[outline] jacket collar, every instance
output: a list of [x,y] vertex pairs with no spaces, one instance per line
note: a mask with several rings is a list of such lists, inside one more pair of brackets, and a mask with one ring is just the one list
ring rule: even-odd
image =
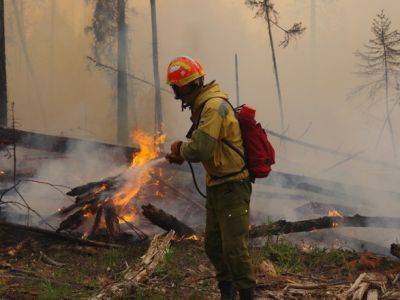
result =
[[228,98],[227,94],[223,93],[220,89],[219,85],[214,81],[211,82],[205,85],[200,93],[196,98],[194,101],[194,105],[192,107],[192,113],[194,113],[200,108],[204,105],[205,102],[213,98],[223,98],[227,99]]

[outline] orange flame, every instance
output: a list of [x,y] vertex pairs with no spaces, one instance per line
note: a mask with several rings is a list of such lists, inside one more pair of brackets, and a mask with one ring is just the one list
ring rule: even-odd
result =
[[165,143],[165,135],[161,135],[155,136],[148,134],[141,130],[135,130],[131,135],[134,141],[140,145],[140,152],[135,153],[128,172],[133,174],[132,179],[130,177],[127,181],[116,194],[112,197],[112,201],[118,211],[126,221],[132,221],[135,219],[136,211],[135,207],[128,207],[132,199],[139,193],[141,189],[151,178],[150,174],[151,168],[144,166],[150,161],[158,157],[160,152],[160,144]]
[[329,210],[328,212],[328,216],[331,217],[343,217],[343,216],[339,211],[335,210]]

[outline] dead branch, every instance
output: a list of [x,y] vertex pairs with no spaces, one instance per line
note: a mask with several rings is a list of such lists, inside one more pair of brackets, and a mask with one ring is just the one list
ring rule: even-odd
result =
[[297,232],[301,232],[338,227],[365,227],[388,228],[400,228],[400,218],[384,217],[366,217],[357,214],[353,216],[335,217],[329,217],[327,216],[315,219],[306,220],[293,222],[289,222],[285,220],[280,220],[274,223],[261,225],[254,227],[250,230],[250,237],[255,238],[264,236],[285,234]]
[[192,235],[196,233],[193,229],[189,227],[171,215],[162,210],[157,208],[151,204],[142,206],[142,212],[145,217],[152,223],[165,230],[166,231],[174,230],[179,237]]
[[101,299],[122,298],[132,293],[132,290],[147,279],[152,274],[156,268],[163,260],[165,255],[169,249],[171,242],[175,236],[175,231],[171,231],[163,235],[156,235],[153,239],[146,254],[141,259],[140,263],[136,266],[130,267],[126,270],[122,280],[105,287],[97,294],[89,298],[92,300]]
[[46,263],[57,267],[61,267],[65,266],[65,264],[58,262],[52,259],[45,254],[41,251],[40,252],[40,259],[41,259]]

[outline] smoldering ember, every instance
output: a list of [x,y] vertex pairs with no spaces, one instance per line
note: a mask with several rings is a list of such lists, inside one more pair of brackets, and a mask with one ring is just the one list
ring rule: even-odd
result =
[[400,97],[400,2],[395,0],[281,1],[274,0],[166,1],[94,0],[0,0],[0,299],[375,299],[400,299],[400,119],[397,114]]

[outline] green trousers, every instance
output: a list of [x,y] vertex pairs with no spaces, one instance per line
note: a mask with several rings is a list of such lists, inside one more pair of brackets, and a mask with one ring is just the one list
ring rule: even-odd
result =
[[249,220],[249,206],[252,189],[250,181],[238,181],[236,182],[229,182],[215,186],[207,187],[207,200],[206,205],[207,211],[205,235],[205,250],[207,255],[216,269],[218,281],[233,281],[237,289],[247,289],[255,286],[255,278],[248,250]]

